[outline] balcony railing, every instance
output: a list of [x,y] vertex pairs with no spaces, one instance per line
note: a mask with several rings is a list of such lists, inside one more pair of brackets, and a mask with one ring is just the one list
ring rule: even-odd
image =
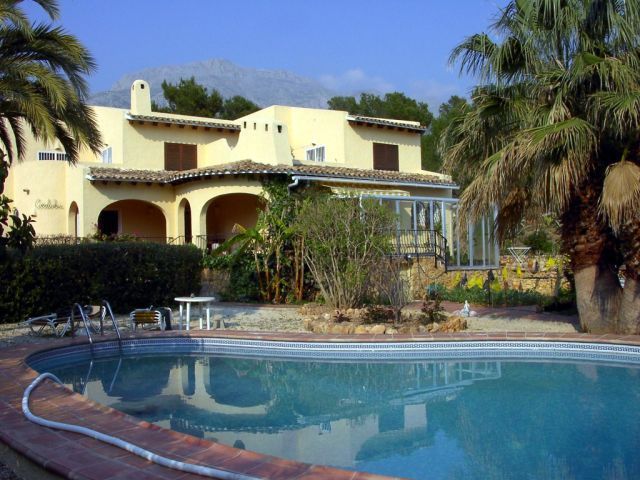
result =
[[417,229],[398,229],[390,232],[392,240],[392,255],[415,259],[426,257],[433,257],[436,264],[439,260],[447,269],[447,239],[439,232],[435,230]]

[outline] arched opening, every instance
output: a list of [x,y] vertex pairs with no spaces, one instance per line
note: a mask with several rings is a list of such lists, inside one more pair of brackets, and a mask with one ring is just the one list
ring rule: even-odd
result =
[[190,204],[187,199],[183,199],[180,203],[178,209],[178,221],[179,235],[183,237],[185,243],[192,243],[193,239],[192,228],[192,216]]
[[246,228],[251,228],[255,227],[258,217],[258,213],[263,207],[262,199],[258,195],[239,193],[234,193],[220,196],[215,198],[206,206],[206,224],[207,246],[214,246],[222,243],[233,235],[232,229],[235,224],[239,224]]
[[75,237],[73,238],[78,238],[78,230],[79,210],[78,206],[74,200],[69,207],[68,220],[68,227],[67,229],[68,235]]
[[113,203],[104,208],[99,215],[97,224],[99,233],[106,236],[129,235],[148,240],[164,243],[166,240],[166,220],[164,214],[160,208],[148,202],[139,200],[122,200]]

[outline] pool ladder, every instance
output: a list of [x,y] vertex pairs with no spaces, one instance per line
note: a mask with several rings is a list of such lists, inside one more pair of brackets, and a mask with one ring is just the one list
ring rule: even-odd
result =
[[120,331],[111,307],[108,301],[103,300],[101,304],[101,311],[99,323],[99,330],[94,329],[84,310],[80,304],[76,303],[72,306],[71,315],[71,320],[72,336],[75,328],[75,317],[76,311],[79,315],[80,320],[81,319],[90,344],[91,350],[93,346],[93,338],[91,334],[91,330],[99,331],[100,335],[104,335],[104,321],[108,315],[110,318],[117,336],[118,338],[118,344],[121,349],[122,345],[122,340]]

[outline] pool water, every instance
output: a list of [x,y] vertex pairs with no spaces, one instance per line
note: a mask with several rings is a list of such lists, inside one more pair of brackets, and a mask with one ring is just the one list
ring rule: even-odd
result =
[[640,368],[581,362],[570,363],[502,360],[418,361],[386,363],[336,362],[246,358],[206,355],[174,355],[105,358],[84,363],[46,368],[75,390],[98,402],[140,418],[177,431],[258,452],[304,462],[417,479],[602,479],[640,478]]

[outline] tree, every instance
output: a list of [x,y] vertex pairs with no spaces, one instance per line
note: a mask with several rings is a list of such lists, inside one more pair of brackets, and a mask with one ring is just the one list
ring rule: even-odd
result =
[[[512,0],[500,13],[489,34],[483,33],[470,36],[452,51],[452,62],[459,61],[463,72],[475,74],[479,82],[472,95],[473,107],[457,118],[447,127],[443,142],[445,165],[449,170],[468,173],[473,179],[460,198],[460,221],[477,218],[495,204],[498,209],[498,234],[502,237],[517,225],[523,217],[552,212],[560,218],[563,247],[570,256],[575,278],[577,302],[581,323],[586,332],[640,332],[640,85],[640,8],[637,2],[622,2],[615,0]],[[626,266],[626,281],[623,289],[618,280],[619,267]]]
[[222,108],[221,118],[232,120],[248,115],[261,109],[258,105],[242,96],[237,95],[224,100],[223,109]]
[[182,79],[175,85],[164,80],[161,85],[164,97],[167,102],[167,107],[161,107],[154,103],[152,107],[155,111],[212,118],[216,118],[222,110],[223,106],[223,99],[219,92],[214,89],[210,94],[206,87],[196,83],[195,78],[191,77],[190,79]]
[[257,111],[261,108],[251,101],[241,96],[236,96],[226,99],[214,88],[210,93],[206,87],[196,82],[194,77],[187,79],[180,79],[176,85],[164,80],[161,85],[167,106],[163,108],[153,101],[151,108],[155,111],[185,115],[233,120]]
[[428,127],[433,119],[433,115],[430,111],[427,104],[408,97],[404,94],[399,92],[386,93],[383,98],[374,94],[366,93],[361,93],[359,102],[352,96],[341,96],[333,97],[328,100],[328,107],[332,110],[343,110],[355,115],[359,115],[400,120],[418,121],[423,126]]
[[[33,239],[33,229],[30,218],[13,215],[13,222],[9,225],[10,200],[2,194],[9,167],[17,159],[21,159],[25,152],[25,128],[37,139],[45,141],[59,140],[72,163],[76,163],[82,147],[98,153],[102,144],[94,113],[85,103],[88,91],[84,76],[89,74],[96,66],[90,54],[76,38],[60,28],[45,24],[30,24],[19,2],[4,2],[0,12],[0,239],[0,248],[4,249],[8,243],[23,245],[22,239]],[[56,0],[37,0],[38,5],[46,12],[52,21],[58,18],[59,11]],[[3,231],[9,226],[8,236]]]
[[[434,118],[427,133],[422,138],[422,168],[426,170],[438,172],[442,167],[442,157],[438,149],[438,147],[442,133],[455,117],[459,115],[469,106],[466,99],[453,94],[447,102],[441,104],[439,108],[438,116]],[[461,181],[456,177],[454,171],[454,180]]]

